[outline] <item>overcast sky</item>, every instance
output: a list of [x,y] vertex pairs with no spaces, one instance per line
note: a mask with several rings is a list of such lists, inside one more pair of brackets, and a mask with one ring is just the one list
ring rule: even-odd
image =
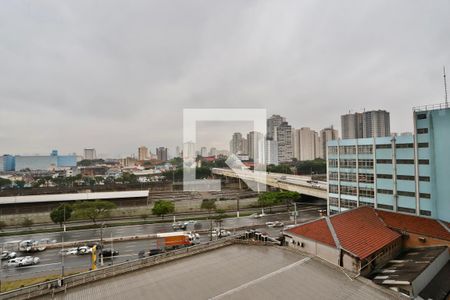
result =
[[[282,114],[296,128],[311,127],[317,130],[332,124],[340,128],[340,115],[349,111],[385,109],[391,112],[391,131],[412,131],[412,106],[443,102],[442,65],[450,66],[450,0],[324,1],[254,1],[250,0],[232,1],[167,1],[57,0],[51,1],[29,0],[2,0],[0,6],[0,153],[24,154],[45,153],[57,148],[62,153],[81,152],[84,147],[95,147],[97,152],[116,157],[136,153],[138,145],[174,147],[182,142],[182,108],[266,108],[269,114]],[[227,147],[231,134],[222,143]],[[211,138],[218,135],[211,132]]]

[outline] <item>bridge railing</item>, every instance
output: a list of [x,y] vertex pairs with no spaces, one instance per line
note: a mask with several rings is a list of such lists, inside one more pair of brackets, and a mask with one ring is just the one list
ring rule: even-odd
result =
[[83,272],[78,274],[67,276],[62,279],[51,280],[2,293],[0,293],[0,299],[28,299],[44,295],[53,294],[64,291],[68,288],[76,287],[76,286],[130,272],[147,267],[170,261],[176,259],[197,254],[225,246],[231,244],[233,239],[235,239],[241,235],[235,235],[214,241],[166,252],[161,254],[119,263],[92,271]]

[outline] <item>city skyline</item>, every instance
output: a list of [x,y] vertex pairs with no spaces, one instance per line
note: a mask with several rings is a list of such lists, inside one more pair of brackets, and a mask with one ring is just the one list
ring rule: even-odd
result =
[[[152,149],[162,145],[173,149],[182,142],[182,109],[191,107],[266,108],[269,114],[284,115],[293,127],[321,128],[332,125],[341,132],[339,115],[362,110],[385,109],[391,113],[391,129],[396,132],[413,131],[410,116],[403,108],[443,101],[442,65],[450,65],[448,36],[450,32],[446,13],[450,5],[447,1],[433,1],[433,6],[406,1],[351,4],[351,15],[335,13],[349,7],[350,3],[264,3],[250,2],[210,4],[206,2],[196,4],[155,2],[130,5],[111,2],[89,3],[53,1],[51,5],[38,5],[33,2],[4,3],[1,14],[4,25],[0,31],[5,50],[0,58],[0,102],[0,148],[2,153],[47,153],[49,149],[57,148],[62,153],[82,153],[83,146],[96,148],[99,156],[121,157],[135,152],[136,145],[146,145]],[[237,26],[229,26],[230,19]],[[327,20],[320,24],[314,20]]]

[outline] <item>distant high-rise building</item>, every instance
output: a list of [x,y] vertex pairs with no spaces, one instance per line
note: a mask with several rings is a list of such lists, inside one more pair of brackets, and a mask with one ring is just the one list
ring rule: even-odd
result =
[[333,140],[335,140],[339,138],[338,133],[338,131],[331,126],[330,127],[322,129],[320,132],[320,139],[322,151],[322,157],[320,158],[326,158],[327,148],[327,142]]
[[14,156],[5,154],[7,155],[0,156],[0,172],[5,172],[14,171],[15,169],[15,160]]
[[242,138],[242,147],[241,154],[248,154],[249,149],[248,146],[248,142],[246,138]]
[[195,159],[196,157],[195,143],[191,142],[188,142],[183,144],[183,158],[188,159],[186,158],[190,158]]
[[175,156],[177,157],[181,157],[181,151],[180,146],[176,146],[176,151]]
[[209,152],[209,155],[212,156],[216,156],[217,154],[217,149],[214,147],[212,147]]
[[142,161],[150,159],[149,158],[149,152],[147,147],[143,146],[142,146],[138,148],[138,160]]
[[201,147],[200,151],[200,155],[203,157],[207,157],[208,155],[207,147]]
[[278,148],[277,141],[270,140],[266,140],[265,143],[264,151],[265,157],[265,163],[268,165],[272,165],[270,164],[277,165],[279,164],[278,159]]
[[283,122],[278,126],[276,126],[275,135],[277,135],[272,138],[277,141],[278,149],[278,159],[279,163],[288,162],[292,161],[293,155],[292,131],[292,127],[286,122]]
[[376,111],[369,111],[361,113],[347,114],[341,116],[341,122],[342,138],[345,139],[368,138],[390,136],[390,113],[384,110],[378,110]]
[[303,128],[295,130],[294,139],[294,157],[300,161],[313,160],[316,158],[321,158],[323,155],[323,151],[321,145],[321,140],[316,131],[312,130],[307,127],[303,127]]
[[280,126],[282,124],[280,123],[286,122],[286,119],[283,117],[279,115],[273,115],[268,119],[267,120],[267,139],[270,140],[275,140],[276,131],[276,127]]
[[254,162],[260,163],[264,163],[263,157],[264,153],[264,148],[263,150],[264,144],[264,137],[262,133],[254,131],[252,131],[247,134],[248,153],[249,159],[254,160]]
[[157,158],[158,160],[163,161],[167,161],[168,159],[168,149],[165,147],[158,147],[156,150]]
[[97,159],[96,152],[97,151],[93,148],[87,148],[85,149],[84,150],[84,159],[88,160],[92,160]]
[[230,142],[230,152],[234,154],[237,154],[244,153],[244,148],[242,134],[238,132],[235,132],[232,136],[232,138]]

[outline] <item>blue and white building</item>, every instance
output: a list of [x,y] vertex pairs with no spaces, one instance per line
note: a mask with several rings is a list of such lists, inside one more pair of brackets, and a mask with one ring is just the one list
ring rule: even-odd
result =
[[328,213],[333,214],[363,205],[371,206],[376,208],[434,218],[450,222],[450,109],[447,103],[430,106],[413,108],[414,134],[409,135],[356,139],[336,140],[328,142],[327,146],[328,194]]
[[51,155],[45,155],[23,156],[15,155],[15,171],[20,171],[25,169],[36,170],[54,170],[58,168],[63,168],[76,167],[77,163],[77,159],[76,155],[59,155],[57,151],[53,149]]
[[14,156],[6,154],[2,156],[0,156],[0,172],[5,172],[14,171],[15,169],[15,161]]

